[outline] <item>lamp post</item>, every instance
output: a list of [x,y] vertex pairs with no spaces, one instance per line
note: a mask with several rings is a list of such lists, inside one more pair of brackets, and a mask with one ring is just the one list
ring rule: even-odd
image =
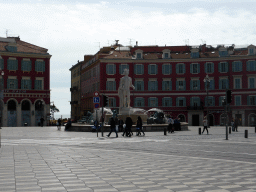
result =
[[209,113],[208,109],[209,103],[208,97],[209,93],[209,86],[210,80],[208,74],[207,74],[203,81],[206,83],[206,87],[207,99],[206,103],[207,107],[207,127],[209,127]]
[[[0,66],[0,69],[1,73],[0,74],[1,74],[0,89],[0,98],[2,101],[0,103],[0,109],[1,113],[0,120],[0,129],[2,126],[2,118],[3,114],[2,116],[3,111],[3,107],[2,102],[4,98],[3,94],[4,90],[3,83],[3,78],[4,72],[1,68]],[[1,60],[1,55],[0,58]]]

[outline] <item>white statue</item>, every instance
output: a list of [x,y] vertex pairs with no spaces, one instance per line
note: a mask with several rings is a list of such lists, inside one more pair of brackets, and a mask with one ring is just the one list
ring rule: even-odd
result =
[[120,81],[118,90],[119,100],[120,98],[119,102],[120,100],[119,105],[120,108],[125,107],[130,107],[130,88],[131,86],[134,90],[135,88],[132,84],[132,78],[130,77],[128,77],[129,71],[129,69],[124,69],[124,74],[125,76],[120,79]]

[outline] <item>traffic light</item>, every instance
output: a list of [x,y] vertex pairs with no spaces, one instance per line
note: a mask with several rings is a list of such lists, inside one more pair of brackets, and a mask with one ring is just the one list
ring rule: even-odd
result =
[[227,103],[231,103],[232,101],[232,91],[231,90],[227,90]]
[[104,107],[108,106],[108,96],[103,95],[103,107]]

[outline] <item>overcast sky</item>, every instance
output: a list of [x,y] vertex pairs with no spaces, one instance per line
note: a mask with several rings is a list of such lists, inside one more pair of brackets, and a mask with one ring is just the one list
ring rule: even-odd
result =
[[189,43],[189,45],[198,45],[204,42],[209,45],[226,44],[230,44],[243,45],[252,44],[256,45],[256,0],[178,0],[133,0],[115,1],[79,0],[75,1],[67,0],[0,0],[0,37],[6,37],[6,29],[9,36],[20,36],[21,40],[46,48],[52,56],[51,61],[51,99],[60,110],[59,115],[70,114],[70,73],[69,69],[72,65],[76,64],[78,60],[82,61],[85,54],[95,54],[101,47],[113,44],[115,39],[121,40],[118,42],[125,45],[134,45],[137,40],[140,45],[151,45],[168,46],[183,45]]

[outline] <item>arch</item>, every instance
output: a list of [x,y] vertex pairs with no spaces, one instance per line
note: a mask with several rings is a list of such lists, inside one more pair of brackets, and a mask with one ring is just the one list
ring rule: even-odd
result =
[[17,104],[18,104],[17,100],[13,99],[9,99],[7,102],[8,118],[8,127],[16,127],[17,125]]
[[186,122],[186,116],[184,114],[180,114],[176,117],[180,118],[180,122]]
[[8,111],[16,111],[17,107],[17,101],[16,103],[14,99],[10,99],[9,101],[8,99],[7,106]]
[[254,113],[250,113],[248,116],[248,126],[256,126],[256,114]]
[[7,100],[6,103],[7,105],[9,101],[14,100],[16,104],[17,105],[18,105],[18,101],[14,98],[11,98]]
[[23,101],[22,99],[21,106],[21,110],[31,111],[30,110],[31,106],[31,102],[28,101],[30,100],[25,99]]
[[209,115],[209,126],[214,126],[215,124],[215,117],[211,112]]
[[27,98],[25,98],[21,100],[20,103],[22,103],[24,101],[28,101],[30,104],[31,107],[32,105],[33,104],[31,100]]

